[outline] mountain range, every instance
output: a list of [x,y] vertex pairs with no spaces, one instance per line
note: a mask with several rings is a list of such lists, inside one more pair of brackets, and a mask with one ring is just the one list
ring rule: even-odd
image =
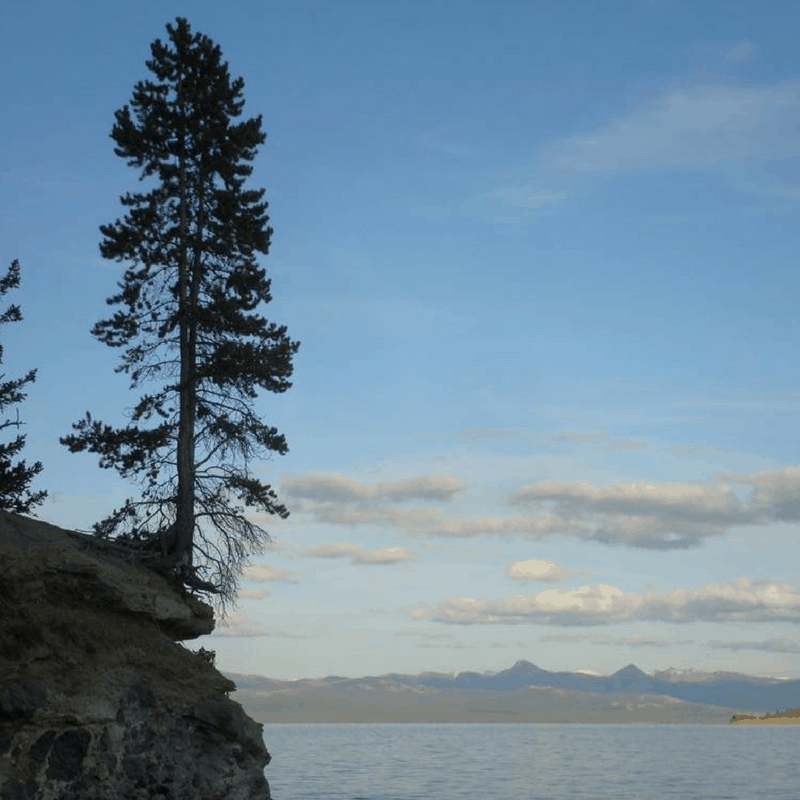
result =
[[784,708],[800,708],[800,680],[756,677],[734,672],[701,672],[666,670],[649,675],[631,663],[609,676],[580,672],[549,672],[526,660],[519,660],[510,668],[497,672],[457,671],[453,673],[425,672],[415,675],[393,673],[355,678],[334,675],[316,679],[277,680],[260,676],[225,673],[238,687],[232,698],[241,703],[249,715],[261,722],[581,722],[641,722],[728,723],[732,713],[762,714]]

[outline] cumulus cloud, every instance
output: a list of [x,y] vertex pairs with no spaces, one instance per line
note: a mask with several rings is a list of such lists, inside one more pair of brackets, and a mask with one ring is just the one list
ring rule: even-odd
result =
[[591,643],[602,645],[636,647],[670,647],[675,645],[674,641],[649,637],[633,636],[622,637],[610,639],[594,639]]
[[563,170],[586,172],[605,172],[667,166],[707,165],[715,162],[759,157],[784,158],[800,154],[796,131],[800,110],[800,82],[786,81],[771,86],[747,87],[705,85],[671,90],[632,113],[597,130],[568,138],[554,145],[543,154],[542,163]]
[[595,638],[587,639],[586,635],[563,634],[550,634],[539,637],[540,641],[577,642],[611,646],[650,647],[663,647],[688,644],[694,644],[693,640],[681,640],[661,639],[649,637],[631,636],[612,638]]
[[765,509],[775,520],[793,522],[800,521],[800,467],[794,467],[776,471],[768,471],[746,475],[730,473],[723,474],[723,479],[752,486],[753,490],[750,499],[752,503]]
[[289,496],[321,502],[360,502],[376,500],[387,500],[397,502],[416,500],[430,500],[449,501],[465,487],[457,478],[446,476],[430,475],[412,479],[379,483],[372,487],[338,474],[314,473],[305,476],[284,477],[282,481],[282,489]]
[[564,568],[555,562],[548,560],[526,560],[514,562],[509,568],[507,572],[508,577],[515,580],[556,582],[569,577],[570,573]]
[[765,579],[752,580],[740,577],[728,584],[703,586],[691,592],[680,590],[661,595],[626,593],[614,586],[603,584],[566,590],[550,589],[534,595],[518,595],[494,602],[470,598],[454,598],[433,609],[418,608],[411,612],[412,618],[452,624],[541,624],[571,626],[594,626],[641,621],[674,623],[707,622],[800,622],[800,591],[788,583]]
[[310,513],[318,522],[353,527],[361,525],[388,525],[414,529],[422,527],[433,522],[438,518],[436,510],[427,508],[409,509],[399,509],[389,506],[366,506],[352,507],[345,504],[321,503],[301,503],[297,511]]
[[425,475],[415,478],[367,485],[338,474],[313,473],[308,475],[284,478],[282,489],[289,495],[301,499],[295,505],[295,510],[309,515],[320,523],[354,527],[362,525],[383,525],[415,530],[434,523],[438,513],[432,508],[400,508],[394,505],[416,500],[451,501],[464,487],[461,481],[451,476]]
[[370,551],[364,551],[358,544],[342,542],[319,546],[308,551],[304,554],[309,557],[334,558],[351,557],[353,564],[388,564],[411,560],[416,557],[409,551],[399,547],[393,547],[378,549]]
[[713,649],[721,649],[733,651],[747,650],[773,652],[774,653],[800,653],[800,642],[784,638],[774,638],[759,642],[753,641],[725,642],[718,640],[712,640],[708,642],[707,646]]
[[243,568],[243,578],[250,581],[259,582],[266,582],[279,581],[289,583],[296,583],[296,581],[291,580],[282,570],[267,566],[251,565]]
[[241,589],[238,592],[238,597],[241,599],[262,599],[269,593],[265,590]]
[[431,531],[440,535],[474,535],[479,532],[524,533],[540,537],[551,534],[571,535],[583,540],[655,550],[683,549],[700,546],[706,537],[722,535],[733,524],[764,524],[765,508],[749,508],[727,487],[705,487],[640,483],[621,483],[614,486],[597,487],[585,482],[546,481],[521,487],[507,495],[506,502],[512,506],[553,503],[547,515],[495,519],[493,527],[485,520],[472,520],[458,524],[438,524]]
[[582,522],[577,527],[568,531],[579,538],[612,545],[618,544],[649,549],[679,549],[697,546],[707,537],[722,534],[732,524],[755,524],[764,522],[763,509],[751,509],[738,499],[728,487],[701,487],[681,485],[656,485],[645,483],[622,483],[608,487],[597,487],[585,482],[567,482],[553,481],[524,486],[510,493],[506,502],[512,506],[548,502],[554,502],[553,517]]
[[515,428],[490,428],[477,426],[473,426],[458,431],[453,434],[455,437],[469,440],[484,439],[495,439],[513,436],[518,437],[522,435],[522,430]]
[[[723,535],[733,525],[765,525],[775,521],[797,521],[800,517],[800,468],[753,475],[725,475],[727,481],[749,483],[755,488],[748,503],[736,496],[727,484],[715,487],[676,484],[660,485],[633,481],[600,488],[587,482],[546,481],[524,485],[509,493],[504,501],[511,507],[533,506],[532,513],[513,516],[501,515],[448,518],[438,508],[402,506],[407,499],[450,499],[465,486],[455,477],[428,476],[367,486],[339,475],[314,475],[288,480],[292,494],[301,498],[295,502],[293,511],[307,514],[318,523],[352,527],[383,526],[436,537],[461,538],[484,536],[522,537],[537,540],[553,536],[567,536],[608,545],[655,550],[671,550],[698,547],[709,537]],[[566,441],[603,441],[604,434],[591,434],[566,431],[558,435]],[[618,448],[621,443],[603,442],[606,449]]]
[[474,624],[499,623],[510,624],[527,623],[577,625],[607,624],[611,621],[629,620],[640,604],[638,595],[626,595],[616,587],[601,584],[595,587],[586,586],[570,590],[546,590],[536,595],[517,595],[494,603],[472,598],[456,598],[445,602],[434,610],[416,609],[410,613],[414,619],[430,618],[435,621],[458,624]]
[[618,451],[646,449],[647,445],[639,440],[613,440],[607,441],[608,435],[604,432],[581,432],[569,430],[565,430],[553,436],[553,440],[560,442],[584,443],[595,442],[605,442],[601,444],[590,445],[588,449],[604,451]]
[[582,530],[582,524],[574,518],[567,518],[550,513],[540,515],[520,517],[488,517],[469,519],[441,521],[426,527],[429,534],[444,537],[464,538],[491,534],[508,536],[521,534],[540,539],[555,533],[570,533],[577,536]]
[[586,482],[562,482],[554,481],[524,486],[509,494],[507,501],[510,505],[519,505],[532,502],[555,501],[564,505],[611,513],[638,515],[665,513],[692,521],[726,523],[749,521],[752,515],[740,500],[726,487],[719,488],[678,485],[655,485],[647,483],[622,483],[607,487],[595,487]]
[[724,534],[727,528],[721,524],[701,524],[660,518],[655,516],[630,515],[606,515],[599,518],[594,526],[590,525],[576,534],[579,538],[612,546],[618,545],[651,550],[663,550],[686,549],[701,546],[706,538]]

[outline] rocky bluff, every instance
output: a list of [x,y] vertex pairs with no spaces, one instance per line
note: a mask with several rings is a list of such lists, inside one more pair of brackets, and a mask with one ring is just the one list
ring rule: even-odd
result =
[[236,685],[218,672],[202,649],[197,653],[178,643],[212,632],[214,623],[212,608],[128,556],[120,546],[20,515],[0,511],[0,799],[5,800],[95,800],[161,798],[165,800],[269,800],[269,787],[262,771],[271,759],[262,739],[262,726],[248,717],[240,705],[227,697]]

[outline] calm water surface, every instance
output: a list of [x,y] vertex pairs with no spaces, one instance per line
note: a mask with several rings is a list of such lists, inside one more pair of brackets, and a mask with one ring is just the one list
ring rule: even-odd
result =
[[264,739],[273,758],[266,771],[274,800],[475,800],[666,800],[800,800],[800,726],[529,724],[272,724],[264,725]]

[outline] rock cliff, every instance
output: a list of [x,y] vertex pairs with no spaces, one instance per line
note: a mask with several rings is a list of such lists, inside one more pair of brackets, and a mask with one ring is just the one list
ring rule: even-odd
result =
[[0,511],[0,799],[5,800],[145,800],[268,800],[271,794],[263,770],[271,759],[262,739],[262,726],[248,717],[240,705],[227,697],[236,685],[213,668],[213,658],[201,648],[197,654],[177,642],[210,633],[215,625],[211,607],[169,583],[165,578],[125,556],[124,549],[89,535],[68,531],[28,517]]

